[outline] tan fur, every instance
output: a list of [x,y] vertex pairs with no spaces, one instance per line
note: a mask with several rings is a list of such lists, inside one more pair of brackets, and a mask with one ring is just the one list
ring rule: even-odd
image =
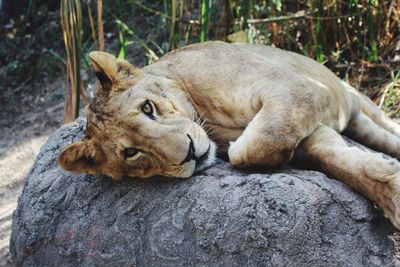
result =
[[[147,177],[155,175],[175,176],[185,178],[213,163],[217,143],[219,152],[228,153],[231,163],[237,166],[260,164],[274,167],[283,165],[291,160],[304,161],[335,176],[378,203],[396,227],[400,228],[400,164],[396,159],[383,157],[379,154],[348,146],[338,133],[343,132],[354,139],[400,160],[400,127],[387,118],[368,100],[349,85],[343,82],[325,67],[310,59],[297,54],[266,46],[245,44],[228,44],[221,42],[208,42],[202,44],[192,45],[169,53],[159,61],[139,70],[125,61],[101,52],[92,52],[89,57],[101,83],[101,88],[89,108],[87,114],[88,123],[84,140],[71,145],[64,149],[59,158],[61,166],[68,170],[78,172],[103,173],[117,179],[123,176]],[[155,112],[149,115],[143,107],[149,100]],[[137,153],[132,156],[126,156],[133,148]]]

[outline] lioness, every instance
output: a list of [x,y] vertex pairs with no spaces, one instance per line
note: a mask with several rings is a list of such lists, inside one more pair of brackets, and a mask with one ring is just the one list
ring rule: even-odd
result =
[[[230,162],[235,166],[256,165],[281,166],[292,160],[305,162],[334,176],[365,195],[378,204],[396,227],[400,229],[400,162],[393,158],[400,159],[400,127],[389,119],[369,100],[317,62],[301,55],[262,45],[242,44],[229,44],[222,42],[208,42],[188,46],[171,52],[155,63],[141,69],[135,67],[125,61],[103,52],[91,52],[90,59],[101,85],[100,89],[87,110],[87,125],[84,139],[65,148],[60,155],[59,162],[64,169],[80,173],[103,173],[117,180],[124,176],[145,177],[160,175],[185,178],[213,164],[217,150],[228,154]],[[342,132],[353,139],[394,158],[347,145],[341,136]]]

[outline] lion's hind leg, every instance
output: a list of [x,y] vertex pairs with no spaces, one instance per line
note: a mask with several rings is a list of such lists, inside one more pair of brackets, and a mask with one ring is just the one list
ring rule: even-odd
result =
[[380,110],[372,101],[372,100],[345,82],[342,83],[350,93],[356,95],[359,100],[361,111],[366,115],[374,122],[379,126],[384,129],[399,137],[400,137],[400,125],[399,125],[385,115],[385,113]]
[[350,146],[336,131],[324,125],[320,125],[313,133],[301,142],[295,152],[294,160],[300,162],[304,163],[326,172],[350,186],[375,202],[379,207],[383,209],[385,214],[398,229],[400,229],[400,164],[397,160],[369,150],[354,146]]
[[361,111],[357,116],[350,121],[347,127],[343,133],[344,134],[352,139],[373,149],[387,154],[400,160],[400,137],[390,132],[376,124],[370,117],[366,115]]

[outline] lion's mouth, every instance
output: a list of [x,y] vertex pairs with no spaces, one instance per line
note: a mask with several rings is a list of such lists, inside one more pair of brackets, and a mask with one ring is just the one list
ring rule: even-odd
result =
[[204,154],[199,157],[195,159],[196,163],[196,165],[195,169],[198,170],[196,169],[201,169],[202,167],[202,166],[207,159],[208,161],[210,150],[211,145],[209,145],[207,150]]
[[180,164],[181,165],[185,164],[185,163],[190,161],[193,160],[195,161],[195,169],[196,171],[204,169],[206,167],[208,167],[204,165],[208,165],[210,164],[205,164],[208,160],[210,156],[210,153],[211,145],[210,143],[205,153],[198,157],[195,155],[196,149],[194,145],[194,142],[192,138],[188,133],[187,135],[190,141],[189,146],[188,152],[185,158]]

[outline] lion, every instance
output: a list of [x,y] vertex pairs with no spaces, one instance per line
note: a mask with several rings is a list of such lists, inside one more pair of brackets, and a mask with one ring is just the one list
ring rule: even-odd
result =
[[[100,85],[97,93],[87,110],[87,124],[84,139],[66,147],[59,156],[59,163],[66,170],[79,173],[102,173],[117,181],[125,176],[139,177],[164,176],[186,178],[214,164],[217,152],[227,154],[231,163],[238,167],[260,165],[275,168],[291,162],[304,163],[337,178],[376,202],[395,227],[400,228],[400,126],[385,116],[373,102],[339,78],[324,66],[305,56],[268,46],[242,43],[230,44],[218,41],[190,45],[170,52],[158,61],[143,68],[138,68],[105,52],[91,52],[89,57]],[[374,150],[351,146],[343,138],[341,134]]]

